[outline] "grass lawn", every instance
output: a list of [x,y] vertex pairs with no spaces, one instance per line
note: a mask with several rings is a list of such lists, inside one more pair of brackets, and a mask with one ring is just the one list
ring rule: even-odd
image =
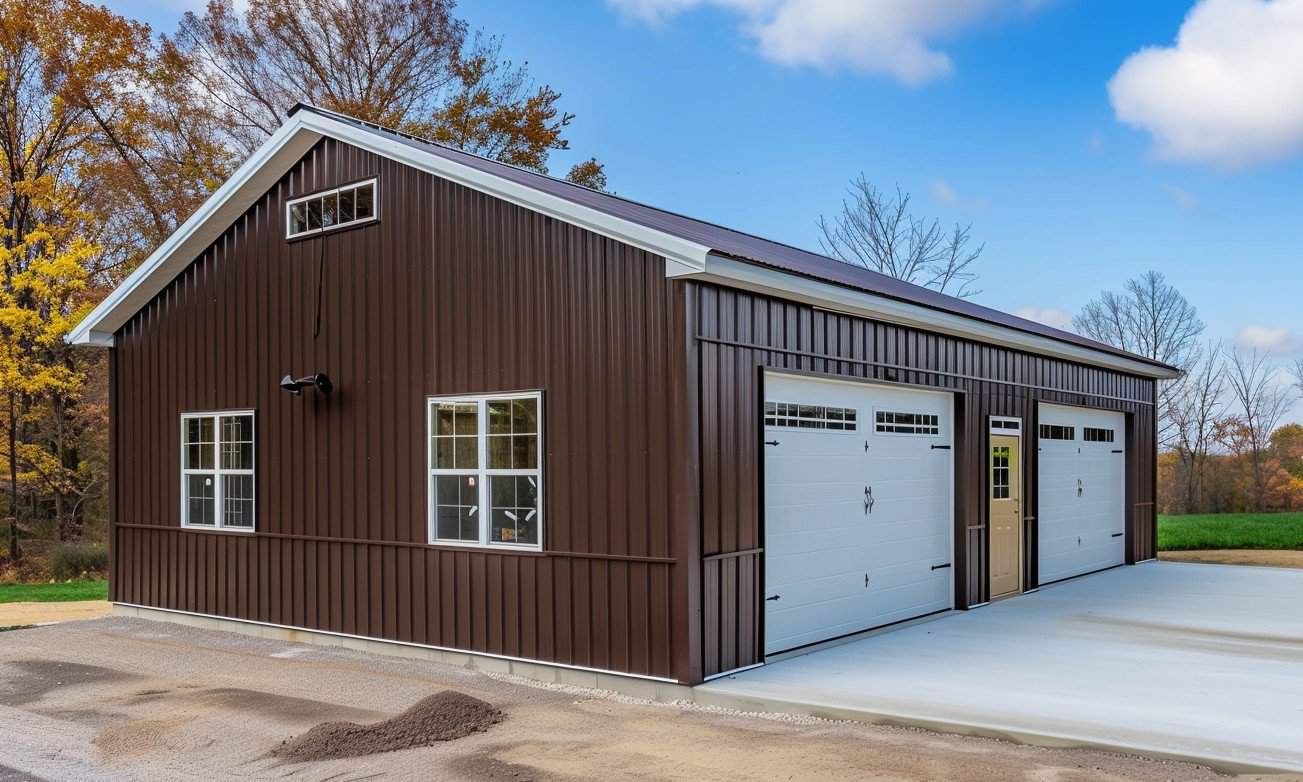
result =
[[0,603],[27,602],[56,602],[98,600],[107,600],[107,582],[102,579],[92,581],[76,581],[68,583],[0,585]]
[[1265,513],[1261,514],[1214,514],[1208,515],[1158,516],[1158,550],[1163,551],[1221,549],[1290,549],[1303,550],[1303,513]]

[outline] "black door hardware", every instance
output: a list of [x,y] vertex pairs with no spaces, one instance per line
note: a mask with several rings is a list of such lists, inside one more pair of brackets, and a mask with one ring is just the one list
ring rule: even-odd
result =
[[782,595],[775,595],[766,598],[766,601],[776,601],[780,599]]
[[871,486],[866,486],[864,490],[864,504],[865,514],[869,516],[872,512],[872,509],[876,501],[873,497]]
[[935,570],[950,568],[952,563],[945,563],[938,565],[933,565],[931,568],[932,571],[937,571]]
[[931,445],[931,450],[950,450],[952,446],[948,445],[940,445],[935,444]]
[[764,444],[767,445],[777,446],[781,443],[780,442],[776,440],[772,440],[774,441],[765,441]]

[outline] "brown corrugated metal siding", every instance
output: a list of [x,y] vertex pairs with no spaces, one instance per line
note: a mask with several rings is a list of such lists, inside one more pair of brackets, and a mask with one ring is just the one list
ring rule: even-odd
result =
[[[211,248],[117,334],[113,376],[116,480],[112,598],[116,601],[686,680],[697,675],[687,652],[689,580],[681,563],[694,549],[671,525],[675,502],[692,507],[684,492],[686,439],[669,422],[685,419],[683,306],[657,257],[331,140],[324,140]],[[427,546],[426,396],[528,389],[545,391],[545,554]],[[253,408],[257,414],[256,534],[180,528],[179,417],[182,412]],[[286,242],[283,214],[287,197],[379,175],[379,223],[316,238]],[[292,397],[278,388],[279,377],[327,373],[337,386],[333,395]],[[324,269],[320,336],[313,338],[318,265]]]
[[[988,600],[985,448],[989,415],[1023,418],[1026,437],[1024,515],[1035,517],[1037,401],[1119,410],[1127,414],[1128,563],[1155,557],[1153,380],[832,312],[753,293],[697,283],[688,290],[690,327],[697,336],[702,474],[703,636],[704,672],[706,676],[761,662],[763,606],[763,542],[761,498],[761,406],[763,369],[782,369],[873,381],[902,383],[955,391],[955,606],[968,607]],[[1027,520],[1024,553],[1028,589],[1036,585],[1036,523]]]
[[[1034,435],[1037,400],[1123,410],[1128,419],[1128,562],[1154,556],[1154,381],[835,313],[714,285],[668,281],[659,257],[329,139],[322,141],[216,243],[117,333],[112,363],[113,601],[689,681],[761,661],[763,575],[760,430],[763,369],[776,368],[934,387],[956,391],[956,606],[969,606],[986,600],[986,511],[983,462],[987,415],[1019,416]],[[537,389],[544,393],[544,552],[530,554],[427,544],[426,397]],[[228,409],[256,410],[256,533],[216,532],[180,528],[180,413]],[[287,243],[283,215],[288,198],[373,176],[379,177],[379,223]],[[280,376],[319,372],[336,382],[333,395],[292,397],[276,387]],[[1035,585],[1036,523],[1027,522],[1027,583]],[[1026,458],[1028,515],[1035,516],[1035,458]],[[322,305],[320,334],[313,336],[319,281]]]

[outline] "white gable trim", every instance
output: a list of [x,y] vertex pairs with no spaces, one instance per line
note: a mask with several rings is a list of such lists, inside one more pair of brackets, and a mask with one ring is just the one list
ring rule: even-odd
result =
[[711,254],[704,271],[681,276],[801,302],[852,315],[914,327],[936,332],[1151,378],[1175,378],[1180,374],[1144,362],[1000,325],[864,292],[786,272]]
[[566,200],[405,143],[386,135],[308,110],[297,111],[192,215],[66,337],[69,343],[113,347],[113,334],[224,233],[249,208],[282,178],[323,137],[331,137],[381,156],[666,258],[666,277],[695,278],[766,293],[866,317],[903,324],[1148,377],[1167,378],[1178,376],[1171,371],[1118,355],[995,324],[715,255],[709,247]]
[[341,121],[309,111],[300,111],[288,120],[191,216],[69,334],[66,341],[75,344],[112,346],[112,335],[216,240],[324,136],[332,137],[382,156],[647,251],[667,258],[667,273],[674,275],[704,270],[710,248],[548,194]]

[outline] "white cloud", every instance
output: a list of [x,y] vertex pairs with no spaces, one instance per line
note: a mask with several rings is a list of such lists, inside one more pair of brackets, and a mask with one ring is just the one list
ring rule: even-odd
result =
[[763,57],[780,64],[834,69],[843,67],[860,72],[888,75],[910,86],[948,76],[954,68],[950,57],[936,45],[936,41],[1001,12],[1034,10],[1050,0],[607,0],[608,4],[629,19],[651,24],[663,24],[676,15],[702,7],[714,7],[741,15],[743,31],[756,42]]
[[929,183],[929,191],[933,198],[940,204],[951,208],[968,210],[973,209],[983,209],[986,205],[985,200],[976,198],[971,199],[962,197],[946,180],[938,179]]
[[1014,314],[1019,317],[1038,322],[1056,328],[1067,331],[1072,331],[1072,315],[1059,309],[1036,307],[1024,307],[1016,310]]
[[1293,332],[1288,329],[1261,325],[1250,325],[1240,329],[1236,335],[1235,342],[1241,347],[1248,350],[1256,350],[1277,355],[1289,355],[1303,352],[1303,335]]
[[1125,60],[1107,87],[1116,116],[1121,122],[1151,133],[1160,157],[1205,162],[1229,168],[1238,168],[1292,155],[1303,150],[1303,0],[1199,0],[1185,19],[1172,46],[1143,48]]

